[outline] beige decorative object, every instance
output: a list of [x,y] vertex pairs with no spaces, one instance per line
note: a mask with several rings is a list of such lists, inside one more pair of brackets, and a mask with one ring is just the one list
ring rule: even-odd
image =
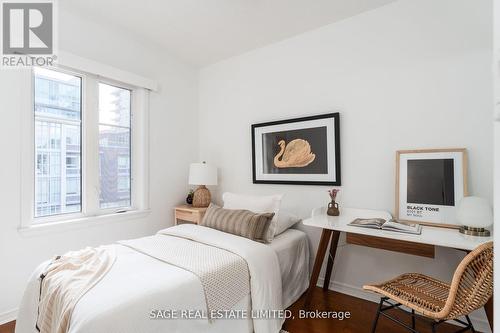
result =
[[451,284],[417,273],[408,273],[383,283],[375,285],[367,285],[362,288],[380,294],[429,318],[435,320],[434,326],[445,320],[456,320],[460,317],[465,316],[485,305],[492,296],[493,290],[493,242],[488,242],[479,246],[465,257],[455,271]]
[[211,201],[211,196],[210,192],[206,186],[204,185],[200,185],[195,191],[193,197],[193,207],[208,207]]
[[301,139],[296,139],[286,144],[284,140],[280,140],[278,144],[281,148],[280,152],[274,157],[274,165],[278,168],[300,167],[304,167],[308,165],[315,160],[315,154],[311,153],[311,147],[309,143],[305,140]]
[[208,207],[211,200],[211,196],[209,191],[205,185],[217,185],[217,169],[214,167],[203,162],[204,163],[193,163],[190,165],[189,178],[189,184],[194,185],[199,185],[199,186],[194,193],[193,198],[193,207]]

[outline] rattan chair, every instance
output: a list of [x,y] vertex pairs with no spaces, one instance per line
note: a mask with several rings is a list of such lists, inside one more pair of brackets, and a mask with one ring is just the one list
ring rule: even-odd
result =
[[[380,301],[375,320],[372,327],[372,333],[376,331],[378,321],[380,314],[413,332],[418,333],[415,329],[415,312],[429,318],[433,333],[436,331],[438,325],[448,320],[452,320],[466,326],[458,332],[469,331],[476,332],[468,315],[473,311],[484,306],[492,295],[493,289],[493,243],[489,242],[479,246],[465,257],[455,271],[451,284],[440,281],[422,274],[414,273],[404,274],[396,278],[380,284],[363,286],[365,290],[373,291],[383,296]],[[410,326],[384,312],[395,307],[407,313],[400,306],[405,306],[411,309],[411,317],[412,321]],[[467,322],[458,319],[464,315]]]

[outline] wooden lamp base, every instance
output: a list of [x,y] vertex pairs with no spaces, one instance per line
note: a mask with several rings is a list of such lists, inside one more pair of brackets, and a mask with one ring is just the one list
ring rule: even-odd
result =
[[195,191],[193,195],[193,204],[192,202],[193,207],[201,208],[208,207],[211,201],[211,196],[210,192],[206,186],[204,185],[200,185]]

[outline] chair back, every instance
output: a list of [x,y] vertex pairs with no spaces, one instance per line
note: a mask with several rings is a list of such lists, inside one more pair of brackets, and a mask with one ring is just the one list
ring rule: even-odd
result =
[[453,319],[468,314],[477,309],[483,307],[492,295],[493,291],[493,242],[488,242],[479,246],[467,255],[458,266],[455,272],[452,280],[448,297],[444,307],[441,312],[445,319]]

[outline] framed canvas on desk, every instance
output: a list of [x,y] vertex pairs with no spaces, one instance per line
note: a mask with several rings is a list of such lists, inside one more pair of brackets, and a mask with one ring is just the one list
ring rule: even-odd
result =
[[437,149],[401,150],[396,152],[396,191],[395,216],[398,220],[415,222],[424,225],[453,228],[458,228],[456,221],[456,208],[463,197],[467,195],[467,153],[465,147],[455,149]]

